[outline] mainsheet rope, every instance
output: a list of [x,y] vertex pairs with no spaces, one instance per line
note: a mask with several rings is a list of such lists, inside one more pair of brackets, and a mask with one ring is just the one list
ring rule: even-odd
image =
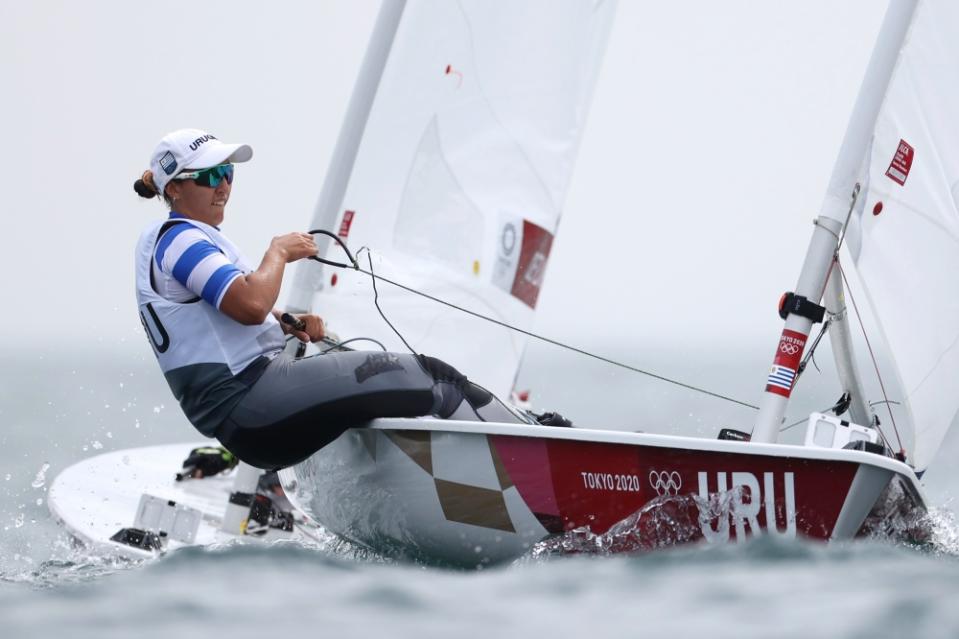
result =
[[[362,268],[343,241],[333,233],[322,229],[309,230],[309,234],[322,234],[330,237],[337,242],[350,259],[351,265],[314,256],[309,258],[334,267],[356,270],[372,278],[375,286],[376,280],[386,282],[396,287],[467,314],[552,345],[637,373],[690,390],[755,410],[759,410],[758,406],[718,393],[605,357],[536,333],[523,329],[489,316],[468,309],[374,273],[370,259],[370,271]],[[385,316],[377,302],[376,307],[388,324],[410,350],[416,353]]]

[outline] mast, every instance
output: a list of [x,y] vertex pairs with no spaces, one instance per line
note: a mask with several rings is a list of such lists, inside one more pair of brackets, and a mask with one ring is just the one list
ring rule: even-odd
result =
[[[822,300],[830,268],[851,203],[852,194],[871,140],[878,115],[916,7],[919,0],[891,0],[857,98],[816,225],[795,290],[796,299],[803,298],[816,306]],[[798,367],[813,323],[812,318],[798,313],[790,313],[786,318],[760,405],[760,409],[752,436],[752,442],[776,443]]]
[[[320,228],[329,229],[335,222],[342,204],[363,135],[406,3],[406,0],[383,0],[370,40],[331,159],[329,168],[309,228]],[[323,286],[323,269],[320,264],[313,261],[302,260],[296,264],[293,284],[287,303],[287,310],[296,313],[311,312],[313,294]],[[325,253],[330,240],[321,236],[317,241],[320,256]]]

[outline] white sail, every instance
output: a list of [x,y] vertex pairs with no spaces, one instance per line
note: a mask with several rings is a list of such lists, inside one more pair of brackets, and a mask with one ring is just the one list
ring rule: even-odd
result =
[[913,422],[914,441],[909,460],[921,471],[928,466],[959,410],[959,392],[954,381],[959,378],[959,299],[954,294],[959,268],[959,88],[959,41],[948,37],[941,26],[959,24],[959,4],[951,0],[924,0],[919,6],[877,121],[866,177],[867,191],[849,226],[847,243],[892,355],[904,397],[889,397],[902,400]]
[[[355,250],[369,246],[376,273],[514,326],[529,329],[614,11],[613,2],[600,0],[530,0],[515,2],[410,0],[405,7],[376,94],[344,196],[331,227]],[[442,358],[497,394],[509,393],[525,343],[519,334],[381,283],[378,298],[388,318],[416,351]],[[325,268],[321,290],[311,306],[342,339],[361,336],[375,337],[392,350],[406,350],[374,308],[370,277],[355,272]],[[342,254],[332,245],[326,256],[342,262]],[[369,267],[365,251],[359,261]]]

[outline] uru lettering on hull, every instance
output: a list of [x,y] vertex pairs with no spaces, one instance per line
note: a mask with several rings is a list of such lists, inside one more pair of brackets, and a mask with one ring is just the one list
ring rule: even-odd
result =
[[[735,531],[736,541],[744,541],[748,532],[754,535],[773,534],[788,538],[796,538],[795,480],[792,472],[781,473],[783,492],[781,501],[783,517],[777,517],[776,473],[765,471],[762,475],[762,484],[756,475],[748,472],[716,472],[714,490],[710,490],[709,473],[700,471],[698,475],[700,510],[699,523],[705,539],[710,542],[727,542],[730,535],[730,521]],[[764,526],[758,522],[762,513]]]

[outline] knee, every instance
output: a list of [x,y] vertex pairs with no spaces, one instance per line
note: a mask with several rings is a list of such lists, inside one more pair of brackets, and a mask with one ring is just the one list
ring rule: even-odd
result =
[[416,358],[425,371],[432,377],[435,382],[444,382],[459,386],[467,383],[467,378],[463,375],[451,365],[437,358],[419,354]]

